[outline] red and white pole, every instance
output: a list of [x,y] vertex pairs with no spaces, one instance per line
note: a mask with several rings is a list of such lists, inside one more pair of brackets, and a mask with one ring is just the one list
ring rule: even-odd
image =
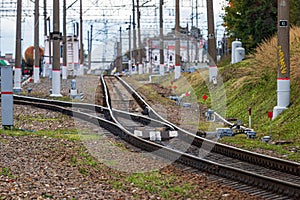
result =
[[13,112],[14,108],[13,103],[13,72],[12,67],[8,62],[4,60],[0,60],[1,76],[2,74],[1,81],[1,103],[2,125],[3,129],[9,128],[12,129],[13,125]]

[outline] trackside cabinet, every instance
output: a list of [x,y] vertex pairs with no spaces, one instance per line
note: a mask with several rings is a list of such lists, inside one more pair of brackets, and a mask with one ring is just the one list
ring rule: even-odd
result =
[[5,60],[0,60],[1,74],[1,100],[2,120],[2,128],[5,129],[12,129],[13,125],[13,70],[11,65]]

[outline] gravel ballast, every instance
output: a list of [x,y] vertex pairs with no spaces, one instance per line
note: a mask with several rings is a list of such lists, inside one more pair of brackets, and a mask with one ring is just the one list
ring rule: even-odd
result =
[[[106,131],[102,129],[58,113],[29,106],[14,105],[15,127],[21,130],[14,134],[6,131],[0,135],[0,199],[190,199],[260,199],[219,184],[211,182],[205,174],[191,173],[171,165],[162,165],[153,172],[149,170],[142,175],[148,177],[149,174],[159,176],[152,181],[146,178],[141,186],[137,181],[127,178],[137,174],[125,168],[132,167],[132,163],[138,163],[138,166],[159,166],[162,161],[158,158],[146,157],[138,150],[125,143],[112,135],[106,135]],[[84,93],[85,102],[93,103],[97,102],[96,88],[99,77],[93,76],[85,76],[80,78],[76,77],[79,92]],[[49,98],[49,91],[51,87],[51,81],[46,78],[42,78],[39,84],[30,83],[22,88],[25,92],[29,86],[33,91],[27,95]],[[71,80],[70,79],[62,81],[62,94],[67,97]],[[76,131],[80,134],[91,136],[86,139],[70,139],[69,134],[73,135]],[[59,134],[53,137],[45,132],[49,131]],[[140,158],[134,160],[128,155],[135,155]],[[122,155],[115,150],[122,150]],[[118,162],[124,164],[118,166]],[[126,166],[127,162],[131,166]]]

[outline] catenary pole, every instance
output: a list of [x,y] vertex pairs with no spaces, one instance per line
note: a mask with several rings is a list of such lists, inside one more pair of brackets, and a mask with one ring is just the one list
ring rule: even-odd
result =
[[139,3],[139,0],[137,0],[137,22],[138,28],[137,26],[138,30],[138,63],[139,73],[143,73],[142,55],[141,39],[141,26],[140,19],[141,15]]
[[47,0],[44,0],[43,2],[44,12],[43,10],[44,22],[44,31],[45,41],[47,38],[46,39],[47,35]]
[[61,35],[60,31],[59,14],[59,0],[53,0],[53,31],[51,36],[51,40],[53,40],[53,61],[52,80],[52,94],[49,96],[56,97],[61,97],[60,90],[60,43]]
[[289,44],[290,40],[289,31],[290,33],[290,27],[289,29],[290,23],[289,24],[290,15],[289,17],[290,7],[289,0],[278,0],[278,38],[277,59],[278,63],[277,82],[277,106],[274,107],[273,114],[273,120],[279,115],[285,110],[286,110],[290,103],[290,48]]
[[180,78],[181,72],[180,54],[180,11],[179,6],[180,8],[179,1],[180,0],[176,0],[175,9],[175,43],[175,77],[173,78],[177,79]]
[[51,24],[50,20],[50,16],[48,17],[47,17],[49,33],[49,38],[48,36],[49,40],[49,65],[52,65],[52,54],[51,56],[52,52],[52,42],[50,38],[51,31],[50,28],[50,24]]
[[84,62],[84,56],[83,41],[83,20],[82,16],[83,18],[82,14],[83,16],[82,9],[82,0],[80,0],[80,70],[84,70],[81,68],[83,68]]
[[19,0],[17,2],[17,11],[16,30],[16,44],[15,55],[16,57],[15,62],[15,66],[14,83],[14,87],[13,89],[15,93],[17,93],[21,92],[21,76],[22,72],[21,67],[21,18],[22,6],[22,2],[23,1]]
[[213,1],[211,0],[207,0],[207,12],[208,30],[208,47],[209,61],[209,65],[212,66],[216,64],[216,42],[214,26],[214,16],[213,5]]
[[120,25],[119,32],[119,50],[118,59],[119,57],[118,69],[117,71],[121,73],[122,71],[122,67],[123,69],[122,64],[122,59],[123,61],[122,56],[122,28]]
[[199,34],[200,34],[198,30],[200,29],[198,29],[199,25],[199,21],[198,17],[199,19],[198,6],[198,0],[196,0],[196,6],[195,4],[196,8],[196,32],[197,30],[196,35],[196,43],[195,41],[196,45],[195,43],[196,53],[196,66],[199,61]]
[[131,74],[132,68],[132,58],[133,60],[132,56],[132,52],[131,41],[132,43],[131,38],[131,16],[130,14],[129,28],[128,26],[129,41],[129,56],[130,58],[128,64],[128,69]]
[[40,55],[39,38],[39,0],[36,0],[35,2],[34,27],[34,60],[33,75],[34,83],[38,83],[39,82],[40,64]]
[[136,35],[136,29],[135,14],[135,0],[132,0],[133,8],[133,22],[132,20],[133,28],[133,56],[134,60],[133,64],[136,65],[137,59],[137,54],[136,49],[137,51]]
[[[159,10],[160,14],[160,68],[163,69],[162,72],[163,73],[164,73],[164,44],[163,27],[163,0],[160,0]],[[164,75],[162,74],[160,74],[162,75]]]
[[[46,47],[48,39],[47,36],[47,0],[45,0],[43,1],[43,5],[44,11],[43,9],[44,25],[44,46]],[[46,69],[47,71],[46,66],[44,62],[42,70],[42,77],[45,77],[46,75]]]
[[90,25],[90,34],[88,31],[88,45],[89,43],[88,48],[88,69],[91,70],[91,61],[92,47],[92,43],[93,37],[92,39],[93,35],[93,25]]
[[66,31],[67,33],[66,28],[66,19],[67,15],[66,10],[66,0],[63,0],[63,43],[62,41],[63,47],[63,58],[62,75],[62,79],[67,79],[67,40]]

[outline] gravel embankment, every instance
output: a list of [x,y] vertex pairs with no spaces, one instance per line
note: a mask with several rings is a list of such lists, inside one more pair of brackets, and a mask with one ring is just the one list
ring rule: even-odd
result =
[[[260,199],[218,184],[210,182],[205,174],[198,174],[186,172],[171,165],[164,165],[160,159],[149,156],[128,145],[111,135],[105,135],[102,129],[61,114],[28,106],[15,105],[15,127],[24,130],[21,135],[12,135],[6,132],[0,135],[0,199],[130,199],[236,199],[240,200],[247,199]],[[98,101],[99,95],[95,94],[95,87],[99,84],[98,77],[88,76],[76,79],[79,92],[83,92],[85,96],[85,102],[93,103]],[[49,98],[49,91],[51,87],[51,81],[47,79],[42,79],[40,84],[29,83],[22,90],[27,92],[28,87],[32,88],[30,95]],[[159,176],[153,181],[150,177],[142,185],[128,178],[133,176],[132,171],[137,172],[152,166],[156,167],[156,171]],[[74,140],[68,139],[68,135],[77,131],[84,135],[81,140]],[[64,96],[68,95],[70,80],[62,82],[62,92]],[[62,133],[57,137],[52,137],[42,132],[51,130]]]

